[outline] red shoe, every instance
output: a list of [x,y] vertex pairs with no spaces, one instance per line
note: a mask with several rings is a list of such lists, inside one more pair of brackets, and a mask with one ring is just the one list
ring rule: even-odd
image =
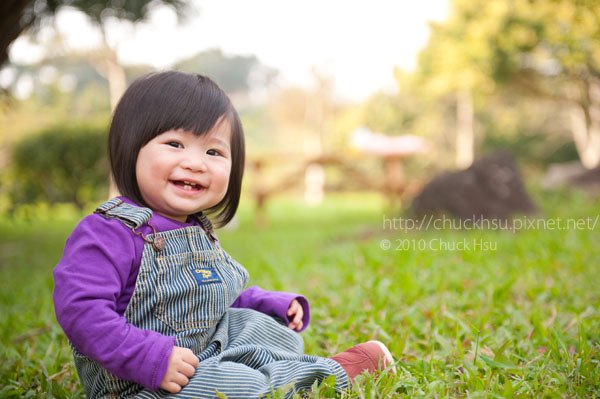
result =
[[[365,371],[371,373],[383,370],[393,363],[393,359],[391,354],[387,347],[382,343],[375,340],[359,344],[345,351],[330,357],[335,361],[341,365],[348,375],[349,379],[352,380]],[[391,372],[395,374],[395,369],[391,368]]]

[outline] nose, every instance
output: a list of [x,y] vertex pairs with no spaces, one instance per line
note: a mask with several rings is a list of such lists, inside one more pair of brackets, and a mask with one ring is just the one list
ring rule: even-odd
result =
[[190,154],[182,160],[180,164],[183,169],[185,169],[197,172],[203,172],[207,171],[207,165],[206,161],[203,156],[196,153]]

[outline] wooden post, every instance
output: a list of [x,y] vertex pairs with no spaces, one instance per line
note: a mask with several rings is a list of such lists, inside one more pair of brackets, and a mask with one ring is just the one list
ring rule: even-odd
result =
[[385,178],[385,182],[384,193],[388,200],[388,207],[395,210],[396,206],[400,207],[401,203],[401,199],[405,186],[405,177],[403,163],[403,157],[398,155],[389,155],[384,157],[383,158],[383,163]]
[[264,161],[258,159],[251,162],[252,167],[254,174],[254,188],[253,193],[255,205],[255,224],[263,228],[266,224],[266,217],[265,213],[267,197],[268,195],[267,190],[264,184],[263,174],[264,166]]

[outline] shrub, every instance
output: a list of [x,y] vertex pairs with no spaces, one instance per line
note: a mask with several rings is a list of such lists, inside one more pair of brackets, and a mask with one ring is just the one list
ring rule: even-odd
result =
[[12,153],[12,170],[9,191],[13,204],[41,202],[56,203],[65,202],[72,203],[80,208],[90,201],[94,201],[105,196],[108,188],[108,161],[106,153],[107,130],[105,126],[83,125],[65,125],[52,127],[28,136],[16,144]]

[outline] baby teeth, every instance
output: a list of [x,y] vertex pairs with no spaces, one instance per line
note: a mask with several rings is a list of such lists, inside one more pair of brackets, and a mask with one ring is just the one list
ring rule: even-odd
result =
[[197,184],[187,181],[183,181],[183,188],[186,190],[192,190],[195,186],[196,188]]

